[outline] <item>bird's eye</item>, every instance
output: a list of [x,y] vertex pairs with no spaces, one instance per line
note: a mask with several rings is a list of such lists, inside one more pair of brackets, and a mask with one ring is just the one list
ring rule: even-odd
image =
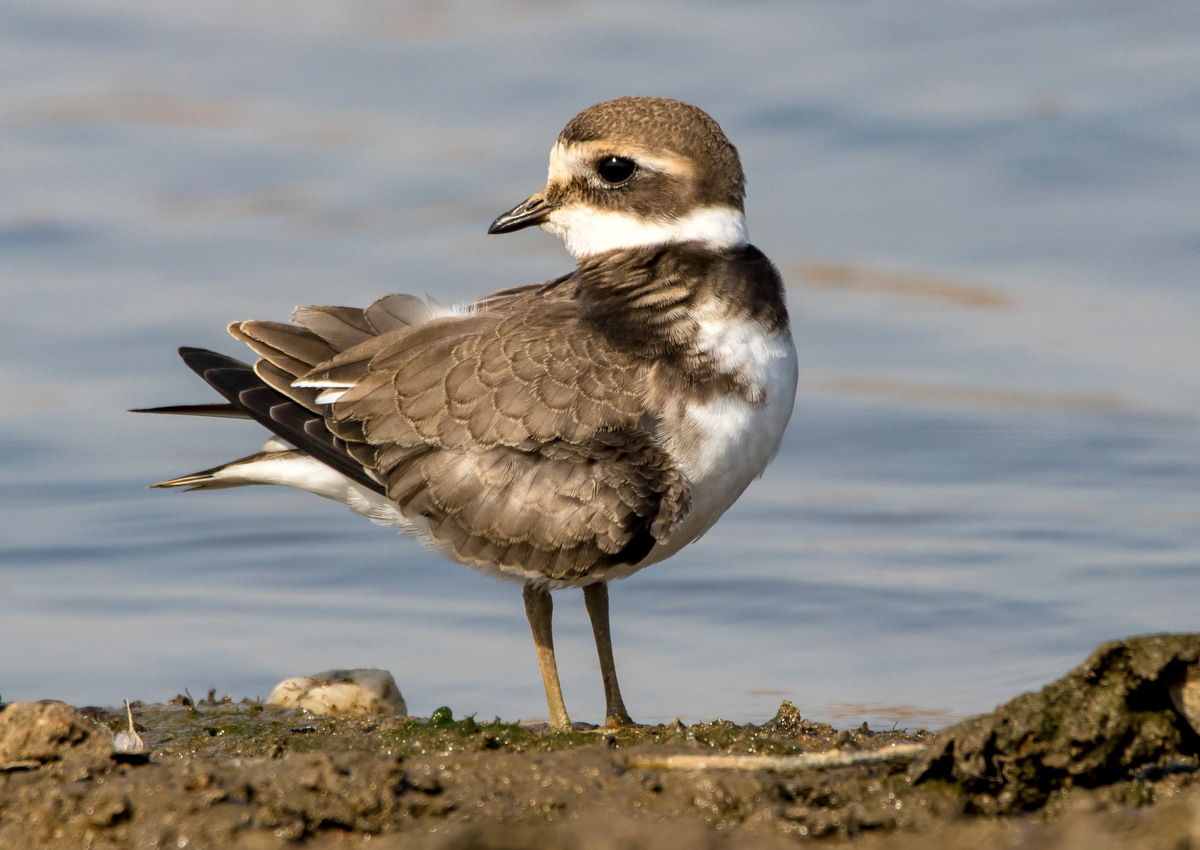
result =
[[596,171],[603,180],[612,185],[618,185],[628,180],[635,171],[636,165],[632,159],[616,156],[610,156],[599,161],[596,165]]

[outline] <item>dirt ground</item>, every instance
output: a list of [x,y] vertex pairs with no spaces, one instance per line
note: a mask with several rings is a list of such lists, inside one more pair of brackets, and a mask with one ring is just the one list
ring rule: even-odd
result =
[[1200,635],[1170,635],[1101,645],[1083,665],[1036,694],[1019,696],[995,712],[938,732],[843,730],[805,720],[785,701],[774,719],[760,726],[724,723],[550,733],[546,729],[457,717],[441,708],[430,718],[322,717],[215,698],[133,706],[134,720],[147,749],[141,753],[114,753],[114,734],[127,728],[124,709],[73,708],[57,702],[8,704],[0,712],[0,847],[141,848],[451,848],[612,850],[628,848],[777,848],[817,841],[838,846],[908,848],[1200,848],[1200,740],[1187,717],[1199,701],[1188,674],[1200,670]]

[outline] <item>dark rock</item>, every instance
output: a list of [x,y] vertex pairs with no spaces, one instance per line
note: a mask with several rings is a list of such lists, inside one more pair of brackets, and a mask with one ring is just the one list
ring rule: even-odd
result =
[[776,715],[762,727],[766,733],[792,737],[800,733],[804,721],[798,709],[790,701],[784,700],[780,705]]
[[1038,693],[1021,695],[988,715],[963,722],[937,735],[927,759],[914,770],[917,781],[942,780],[958,784],[969,796],[971,808],[991,814],[1033,809],[1043,805],[1052,793],[1071,786],[1089,788],[1130,780],[1146,766],[1195,754],[1200,740],[1172,705],[1169,689],[1200,659],[1200,634],[1139,637],[1100,645],[1085,663]]

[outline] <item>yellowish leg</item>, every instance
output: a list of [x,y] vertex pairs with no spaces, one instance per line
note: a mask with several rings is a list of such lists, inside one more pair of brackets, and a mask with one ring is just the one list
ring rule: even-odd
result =
[[542,674],[550,716],[550,725],[555,731],[571,730],[571,722],[567,713],[561,690],[554,654],[552,631],[552,616],[553,604],[549,590],[526,583],[524,587],[524,599],[527,616],[532,630]]
[[606,725],[610,727],[633,726],[633,722],[626,710],[619,689],[612,650],[609,617],[609,604],[607,584],[600,582],[583,587],[586,607],[591,621],[597,647],[601,668],[606,700]]

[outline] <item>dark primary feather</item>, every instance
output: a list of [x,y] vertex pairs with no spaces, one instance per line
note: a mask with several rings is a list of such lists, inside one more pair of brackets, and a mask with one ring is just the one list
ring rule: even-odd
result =
[[137,409],[132,409],[128,412],[143,413],[201,416],[223,418],[247,419],[251,417],[235,405],[226,403],[212,403],[206,404],[176,405]]
[[321,418],[262,382],[250,366],[232,358],[203,349],[184,347],[178,350],[185,363],[211,386],[250,417],[292,444],[356,482],[378,492],[383,492],[383,487],[366,473],[363,467],[348,457],[341,442],[326,429]]

